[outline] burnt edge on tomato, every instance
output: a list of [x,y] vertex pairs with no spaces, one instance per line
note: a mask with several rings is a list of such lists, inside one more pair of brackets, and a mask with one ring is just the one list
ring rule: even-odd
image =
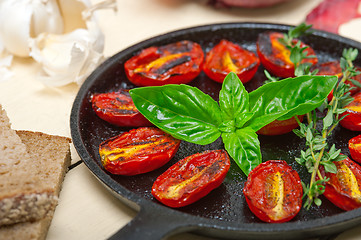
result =
[[184,40],[157,47],[158,46],[152,46],[144,49],[127,60],[124,64],[125,72],[129,81],[138,86],[159,86],[167,84],[185,84],[190,82],[200,74],[201,70],[201,64],[203,63],[204,55],[202,48],[198,43],[186,40]]
[[95,93],[90,96],[90,101],[93,109],[97,116],[109,123],[121,127],[133,127],[150,126],[152,125],[136,108],[131,98],[129,93],[129,89],[120,89],[115,92]]
[[[275,76],[283,78],[294,77],[294,73],[295,69],[293,64],[290,59],[290,50],[282,43],[278,39],[283,37],[283,34],[280,32],[267,31],[259,34],[256,44],[257,48],[257,53],[261,63],[265,69]],[[310,58],[306,58],[301,62],[308,62],[312,64],[312,65],[318,63],[318,59],[313,48],[309,45],[298,39],[294,39],[291,43],[296,44],[299,40],[301,44],[300,47],[307,47],[306,51],[308,56],[312,55],[316,57]],[[277,42],[277,44],[281,49],[277,49],[273,46],[273,42]]]
[[99,146],[99,153],[102,164],[106,170],[113,174],[116,174],[130,176],[149,172],[159,168],[164,165],[172,159],[178,150],[180,144],[180,140],[174,138],[170,135],[155,127],[140,127],[110,138],[103,142]]
[[152,194],[157,200],[166,205],[174,208],[183,207],[193,203],[202,198],[221,185],[230,167],[230,158],[225,150],[206,150],[206,151],[188,156],[174,164],[156,179],[152,187]]

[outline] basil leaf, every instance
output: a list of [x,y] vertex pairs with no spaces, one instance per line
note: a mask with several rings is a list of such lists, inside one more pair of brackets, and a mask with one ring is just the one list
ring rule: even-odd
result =
[[248,93],[238,77],[235,73],[231,72],[225,78],[223,82],[222,87],[219,94],[219,103],[222,114],[224,120],[233,120],[242,113],[248,112],[249,108],[249,100]]
[[225,148],[228,153],[233,159],[242,171],[248,176],[249,172],[262,162],[262,158],[260,148],[260,143],[257,135],[253,129],[249,128],[243,128],[231,133],[222,133],[222,139],[224,143]]
[[320,106],[331,91],[337,82],[337,76],[301,76],[299,77],[286,79],[276,82],[270,82],[249,93],[249,100],[250,112],[254,112],[253,118],[247,123],[244,125],[252,128],[257,131],[264,126],[277,119],[282,120],[288,119],[296,115],[303,115]]
[[254,113],[253,113],[245,112],[247,113],[242,113],[236,116],[235,122],[235,126],[238,128],[242,128],[246,122],[247,122],[253,117]]
[[221,111],[217,103],[208,95],[196,88],[186,85],[175,85],[171,84],[162,86],[137,88],[130,90],[130,94],[137,109],[152,123],[159,128],[177,138],[189,142],[204,145],[208,144],[216,140],[221,134],[217,127],[222,123]]

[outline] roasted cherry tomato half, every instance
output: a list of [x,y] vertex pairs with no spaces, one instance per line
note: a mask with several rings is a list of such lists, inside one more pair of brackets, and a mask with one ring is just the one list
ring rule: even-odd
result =
[[302,200],[303,190],[300,178],[297,172],[290,167],[284,160],[270,160],[269,161],[262,163],[252,170],[249,174],[243,190],[246,200],[251,211],[261,220],[265,222],[276,223],[285,222],[290,220],[295,217],[302,207]]
[[181,160],[172,166],[156,179],[152,188],[152,193],[155,198],[165,205],[175,208],[182,207],[193,203],[206,195],[211,191],[219,186],[223,181],[230,167],[230,160],[226,150],[209,150],[204,152],[195,154],[187,157]]
[[361,131],[361,92],[359,93],[354,95],[354,100],[344,108],[348,109],[342,115],[341,113],[341,117],[345,116],[340,122],[341,126],[342,126],[347,129],[354,131]]
[[104,93],[94,94],[91,97],[92,107],[96,114],[102,119],[112,124],[119,126],[129,127],[150,126],[152,125],[136,108],[131,97],[130,98],[129,90],[122,89],[117,92]]
[[259,59],[254,53],[244,49],[238,45],[229,41],[225,40],[221,40],[219,44],[218,44],[207,53],[205,58],[205,62],[203,65],[203,70],[208,77],[215,81],[222,83],[224,79],[228,73],[233,72],[237,74],[242,83],[250,81],[256,72],[260,63]]
[[[342,73],[342,69],[339,61],[331,61],[327,62],[314,64],[310,71],[312,71],[316,69],[318,70],[317,75],[334,75],[341,79],[343,75]],[[351,96],[352,95],[360,91],[361,89],[353,84],[351,81],[347,80],[345,83],[349,85],[351,87],[350,92]],[[361,83],[361,75],[357,75],[351,78]],[[328,99],[330,102],[333,96],[333,89],[330,94],[328,95]],[[355,68],[360,72],[361,68],[357,67]]]
[[361,135],[358,135],[358,136],[351,138],[348,142],[348,146],[350,153],[351,156],[354,161],[361,163]]
[[[261,62],[267,71],[276,76],[284,78],[290,77],[294,77],[294,65],[290,59],[290,50],[283,44],[278,39],[283,38],[283,34],[278,32],[265,32],[260,34],[259,34],[257,42],[257,52]],[[300,47],[309,47],[304,51],[307,51],[307,55],[315,55],[314,50],[309,46],[303,43],[301,43]],[[315,65],[318,61],[317,57],[305,59],[301,63],[308,62]],[[296,44],[298,40],[294,39],[293,43]]]
[[197,77],[201,71],[201,67],[204,57],[203,50],[199,44],[189,41],[182,41],[158,47],[153,46],[142,50],[138,55],[134,56],[125,62],[124,66],[127,77],[134,84],[140,86],[158,86],[168,84],[174,84],[187,83]]
[[[280,135],[285,134],[290,132],[294,129],[300,126],[294,116],[292,118],[285,120],[276,120],[272,122],[260,129],[257,133],[263,135]],[[303,116],[297,116],[301,123],[303,121],[303,117],[305,116],[301,115]]]
[[174,138],[170,135],[155,127],[142,127],[137,129],[133,129],[111,138],[101,143],[99,147],[99,152],[102,164],[106,170],[114,174],[123,175],[134,175],[149,172],[158,168],[165,164],[174,156],[178,149],[180,144],[180,140]]
[[322,167],[320,173],[330,179],[327,181],[323,195],[334,204],[340,208],[346,211],[361,207],[361,166],[354,162],[350,158],[346,158],[346,159],[339,161],[334,162],[337,168],[337,173],[325,173]]

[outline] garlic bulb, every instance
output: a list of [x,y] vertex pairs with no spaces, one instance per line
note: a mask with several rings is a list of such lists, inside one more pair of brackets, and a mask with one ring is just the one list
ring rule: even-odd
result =
[[93,6],[90,4],[89,0],[0,0],[0,46],[3,45],[5,50],[19,57],[31,57],[42,66],[42,71],[39,75],[39,79],[47,85],[54,86],[62,86],[74,82],[81,84],[84,80],[103,60],[104,37],[97,23],[94,12],[99,9],[112,7],[116,11],[116,0],[105,0]]
[[40,32],[63,33],[63,22],[58,5],[56,0],[49,0],[45,1],[39,0],[2,0],[0,3],[0,40],[3,44],[5,49],[16,56],[24,57],[28,57],[30,49],[28,44],[29,38],[37,36]]
[[42,64],[44,72],[40,73],[39,79],[47,85],[54,86],[62,86],[74,82],[81,84],[90,72],[96,68],[103,59],[103,55],[102,54],[104,42],[102,33],[94,26],[90,26],[90,29],[77,29],[67,34],[59,35],[44,33],[38,36],[37,38],[30,41],[31,52],[30,55],[38,62]]

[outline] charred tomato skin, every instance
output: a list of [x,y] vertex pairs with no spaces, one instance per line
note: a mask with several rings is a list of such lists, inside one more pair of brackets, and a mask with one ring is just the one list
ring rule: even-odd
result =
[[302,200],[303,190],[300,178],[297,172],[290,167],[284,160],[270,160],[260,164],[250,172],[244,187],[243,192],[250,210],[262,221],[272,223],[276,223],[287,222],[296,216],[302,207]]
[[[278,77],[286,78],[290,77],[294,77],[294,65],[290,59],[290,50],[277,39],[283,38],[283,34],[279,32],[272,32],[268,32],[260,33],[257,40],[257,53],[260,59],[261,63],[265,68],[268,71],[272,74]],[[309,47],[304,51],[308,51],[307,55],[316,55],[313,49],[309,46],[302,42],[301,43],[300,47]],[[318,61],[317,57],[305,59],[301,62],[308,62],[315,65]],[[293,43],[296,44],[298,40],[294,39]]]
[[260,64],[260,61],[256,54],[243,48],[236,44],[223,38],[220,42],[209,51],[207,52],[203,66],[203,70],[206,75],[214,81],[222,83],[224,79],[228,73],[233,72],[237,74],[237,75],[243,84],[251,80],[257,71]]
[[201,65],[203,62],[204,54],[200,44],[190,41],[185,40],[161,46],[154,46],[144,49],[140,52],[125,62],[124,66],[125,72],[130,82],[138,86],[159,86],[167,84],[184,84],[189,82],[198,76],[201,71]]
[[336,161],[334,162],[337,168],[337,173],[325,173],[324,169],[320,168],[322,175],[329,178],[329,181],[327,181],[323,195],[335,205],[340,208],[347,211],[355,209],[361,207],[361,167],[356,163],[347,157],[347,158],[341,161]]
[[125,89],[122,89],[116,92],[102,93],[97,93],[92,95],[91,98],[92,107],[97,116],[106,121],[114,125],[124,127],[131,127],[150,126],[152,125],[136,108],[129,94],[129,90]]
[[205,196],[214,189],[220,186],[224,179],[230,167],[230,158],[225,150],[208,150],[201,153],[196,153],[181,160],[172,166],[156,179],[152,187],[152,195],[159,201],[165,205],[174,208],[182,207],[193,203]]
[[[268,124],[257,131],[258,134],[263,135],[267,135],[271,136],[276,135],[280,135],[285,134],[290,132],[294,129],[300,126],[294,117],[291,118],[286,120],[276,120]],[[297,116],[301,123],[303,120],[304,116],[302,115],[298,116]]]
[[345,128],[354,131],[361,131],[361,92],[358,93],[354,95],[353,94],[354,100],[344,108],[348,109],[346,110],[347,111],[343,113],[342,112],[341,117],[345,117],[340,121],[340,125]]
[[355,161],[359,163],[361,163],[361,135],[358,135],[352,138],[348,141],[348,147],[350,152],[351,158]]
[[99,153],[102,164],[106,170],[113,174],[130,176],[144,173],[152,171],[166,164],[176,153],[180,144],[180,140],[174,138],[170,135],[155,127],[139,127],[141,128],[133,129],[111,138],[101,143],[99,147]]

